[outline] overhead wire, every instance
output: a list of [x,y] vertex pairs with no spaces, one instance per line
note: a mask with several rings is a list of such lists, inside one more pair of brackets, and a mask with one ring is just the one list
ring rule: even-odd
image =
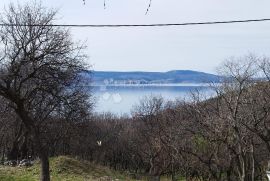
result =
[[148,24],[20,24],[4,23],[0,23],[0,26],[43,26],[58,27],[62,27],[81,28],[111,28],[130,27],[159,27],[178,26],[187,26],[206,25],[226,24],[246,23],[259,22],[263,22],[270,21],[270,18],[267,18],[263,19],[252,19],[240,20],[220,21],[197,22],[177,23],[168,23]]

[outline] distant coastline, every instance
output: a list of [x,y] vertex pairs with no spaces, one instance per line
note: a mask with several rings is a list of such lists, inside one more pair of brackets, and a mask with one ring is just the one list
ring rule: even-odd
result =
[[190,70],[173,70],[166,72],[125,72],[103,71],[97,71],[89,72],[89,76],[91,76],[92,82],[94,86],[106,85],[117,86],[132,86],[132,85],[136,86],[140,85],[141,86],[186,86],[184,85],[191,86],[205,86],[210,84],[208,83],[216,83],[220,82],[221,78],[220,76],[203,72],[194,71]]
[[96,83],[92,84],[91,86],[95,86],[99,87],[101,86],[118,87],[138,87],[136,86],[145,87],[158,87],[162,86],[163,87],[207,87],[211,85],[208,83],[168,83],[152,84],[94,84]]

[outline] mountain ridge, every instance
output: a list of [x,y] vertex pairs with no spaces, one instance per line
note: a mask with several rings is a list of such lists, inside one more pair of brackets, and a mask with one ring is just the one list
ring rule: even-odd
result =
[[163,72],[158,72],[136,71],[92,71],[92,79],[95,85],[96,84],[158,84],[179,83],[203,83],[216,82],[220,82],[221,77],[217,75],[198,71],[190,70],[169,70],[171,71]]

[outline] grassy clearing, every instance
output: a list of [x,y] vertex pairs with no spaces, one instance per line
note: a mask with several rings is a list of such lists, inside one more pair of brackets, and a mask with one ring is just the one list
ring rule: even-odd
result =
[[[52,158],[50,159],[51,173],[51,177],[52,181],[95,181],[108,180],[131,180],[126,174],[120,173],[109,169],[105,167],[95,165],[85,161],[80,161],[69,157],[61,156],[60,157]],[[22,167],[16,167],[0,166],[0,181],[34,181],[39,180],[39,174],[40,170],[39,167],[39,163],[35,163],[34,166],[28,168]]]
[[[52,181],[136,181],[129,177],[127,173],[121,173],[102,166],[96,165],[89,162],[85,161],[78,160],[70,157],[64,156],[59,156],[61,157],[50,158],[51,178]],[[35,163],[32,167],[18,167],[0,166],[0,181],[38,181],[40,172],[39,163]],[[165,177],[160,180],[165,181],[170,181]],[[178,179],[182,181],[184,180]]]

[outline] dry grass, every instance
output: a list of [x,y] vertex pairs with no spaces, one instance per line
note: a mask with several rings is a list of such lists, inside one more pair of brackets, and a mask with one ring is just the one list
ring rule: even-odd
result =
[[[92,164],[92,163],[84,161],[80,161],[76,159],[69,157],[63,156],[58,157],[50,159],[51,175],[51,180],[54,181],[100,181],[127,180],[131,180],[127,175],[108,169],[108,168]],[[18,167],[0,166],[0,181],[34,181],[39,180],[39,175],[40,171],[39,167],[39,163],[35,163],[34,166],[28,168],[22,167]]]
[[[123,173],[111,170],[111,169],[85,161],[75,159],[71,157],[65,156],[58,156],[60,157],[50,158],[51,178],[52,181],[136,181],[133,179],[131,179],[127,173]],[[0,181],[39,181],[39,176],[40,170],[38,161],[31,167],[18,167],[0,166]],[[160,180],[167,181],[171,180],[165,177]],[[182,181],[184,180],[178,179]]]

